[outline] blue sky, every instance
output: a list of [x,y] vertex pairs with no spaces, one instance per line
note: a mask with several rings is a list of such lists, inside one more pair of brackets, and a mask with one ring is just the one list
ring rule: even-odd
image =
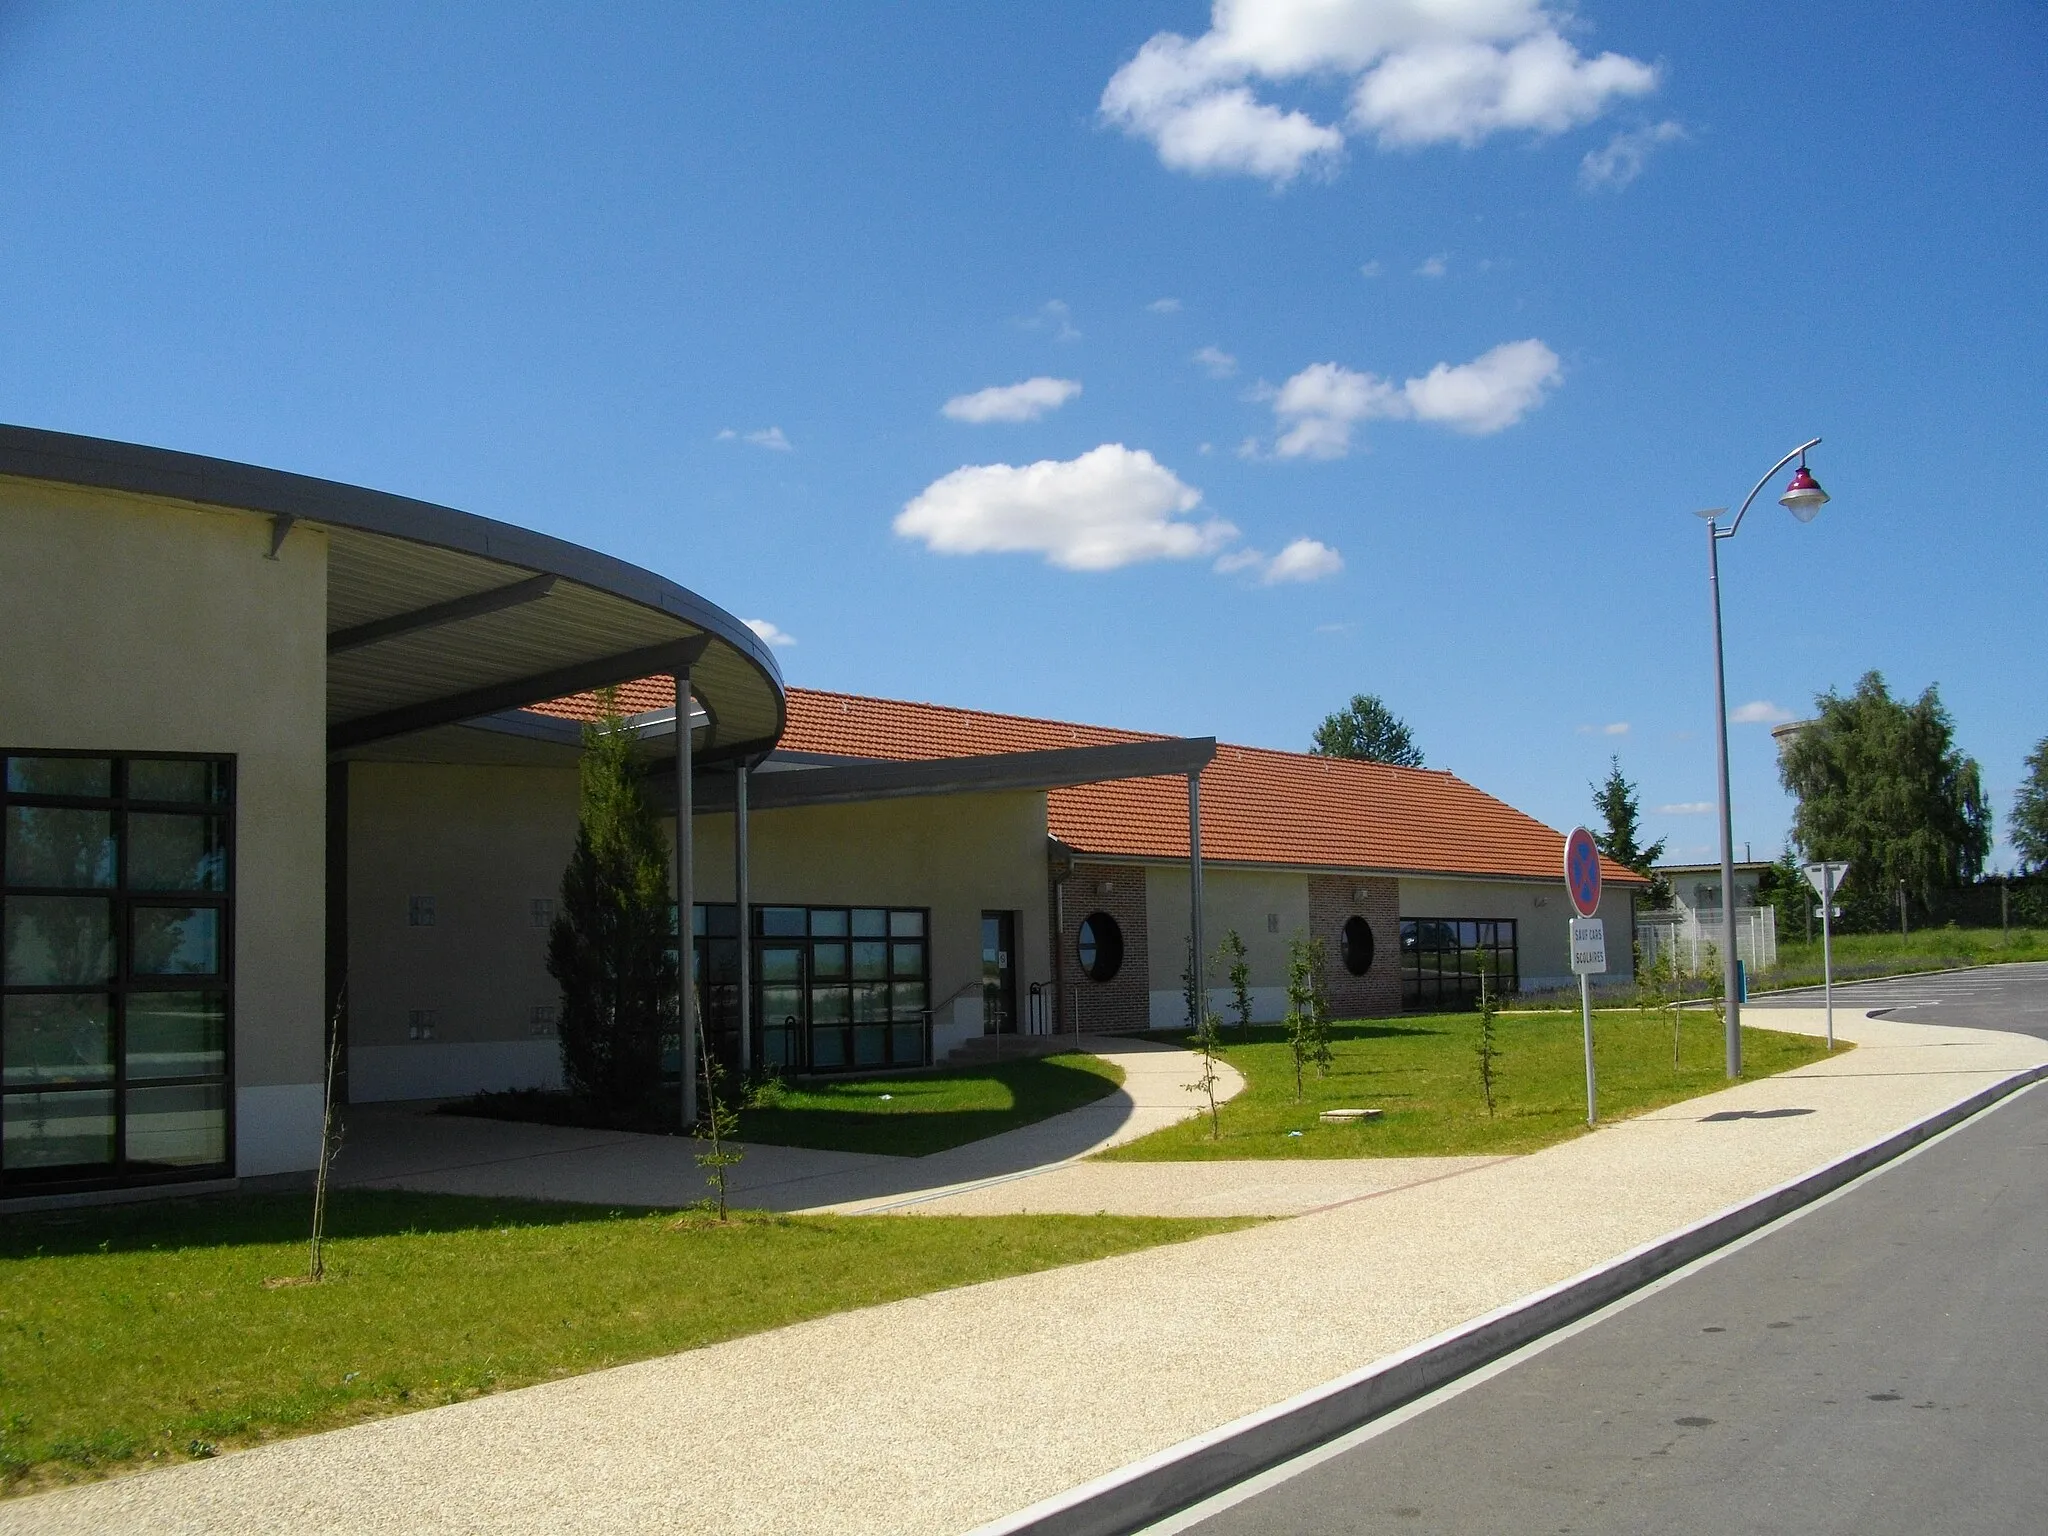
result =
[[[2048,731],[2041,513],[2048,397],[2048,19],[2037,5],[1539,5],[1530,0],[1345,0],[1210,10],[1200,3],[722,7],[0,4],[0,419],[216,454],[416,495],[547,530],[652,567],[795,639],[777,651],[790,682],[1293,747],[1354,691],[1378,692],[1410,722],[1427,757],[1558,826],[1590,815],[1586,785],[1616,752],[1675,855],[1710,849],[1714,785],[1703,505],[1728,504],[1805,436],[1834,504],[1802,528],[1766,497],[1724,554],[1731,704],[1790,714],[1875,667],[1902,693],[1937,683],[2004,819],[2026,750]],[[1789,818],[1764,723],[1733,727],[1738,840],[1775,852]]]

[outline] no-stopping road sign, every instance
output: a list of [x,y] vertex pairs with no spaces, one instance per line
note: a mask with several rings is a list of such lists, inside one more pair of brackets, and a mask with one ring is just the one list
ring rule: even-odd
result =
[[1602,879],[1597,845],[1592,834],[1582,826],[1572,830],[1565,844],[1564,871],[1569,893],[1576,910],[1582,917],[1593,917],[1600,906]]

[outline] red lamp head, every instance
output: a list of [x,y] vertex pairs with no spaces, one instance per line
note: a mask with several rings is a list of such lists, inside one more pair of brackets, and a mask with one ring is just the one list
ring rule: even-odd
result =
[[1809,522],[1817,515],[1822,506],[1831,499],[1802,461],[1779,501],[1802,523]]

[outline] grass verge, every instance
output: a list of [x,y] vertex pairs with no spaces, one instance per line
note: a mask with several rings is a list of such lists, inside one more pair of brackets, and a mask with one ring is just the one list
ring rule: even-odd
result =
[[[1478,1015],[1463,1013],[1337,1024],[1333,1030],[1333,1064],[1326,1078],[1306,1070],[1301,1101],[1296,1103],[1291,1054],[1278,1027],[1254,1028],[1248,1041],[1229,1040],[1223,1059],[1246,1077],[1246,1090],[1220,1107],[1220,1138],[1212,1139],[1206,1114],[1098,1154],[1101,1159],[1140,1161],[1506,1154],[1532,1151],[1586,1131],[1581,1019],[1574,1013],[1504,1015],[1497,1023],[1496,1114],[1488,1117],[1478,1074]],[[1679,1062],[1673,1069],[1673,1017],[1632,1011],[1595,1013],[1595,1055],[1602,1120],[1623,1118],[1725,1087],[1721,1025],[1709,1011],[1693,1011],[1679,1023]],[[1826,1055],[1824,1040],[1744,1027],[1745,1080],[1773,1075]],[[1381,1107],[1381,1120],[1341,1125],[1322,1125],[1319,1112],[1340,1107]]]
[[693,1215],[378,1191],[334,1193],[326,1284],[266,1289],[264,1281],[305,1271],[306,1195],[232,1196],[10,1217],[0,1235],[0,1491],[16,1493],[438,1404],[695,1347],[829,1313],[1242,1227],[1248,1221],[1059,1216],[901,1219],[740,1215],[728,1224]]
[[[1933,928],[1910,933],[1903,941],[1896,933],[1835,935],[1832,942],[1834,979],[1838,982],[2001,963],[2048,960],[2048,932],[2015,927],[2008,934],[1998,929]],[[1817,936],[1811,943],[1780,938],[1777,965],[1755,979],[1753,993],[1820,984],[1823,979],[1822,942]]]

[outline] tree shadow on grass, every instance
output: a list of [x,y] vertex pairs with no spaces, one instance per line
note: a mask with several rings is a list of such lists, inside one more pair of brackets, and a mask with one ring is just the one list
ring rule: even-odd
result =
[[[311,1233],[311,1191],[251,1194],[234,1193],[12,1215],[0,1229],[0,1260],[77,1255],[307,1242]],[[390,1190],[333,1189],[329,1194],[327,1235],[330,1240],[590,1223],[653,1214],[647,1207],[620,1208],[505,1198],[460,1196]]]

